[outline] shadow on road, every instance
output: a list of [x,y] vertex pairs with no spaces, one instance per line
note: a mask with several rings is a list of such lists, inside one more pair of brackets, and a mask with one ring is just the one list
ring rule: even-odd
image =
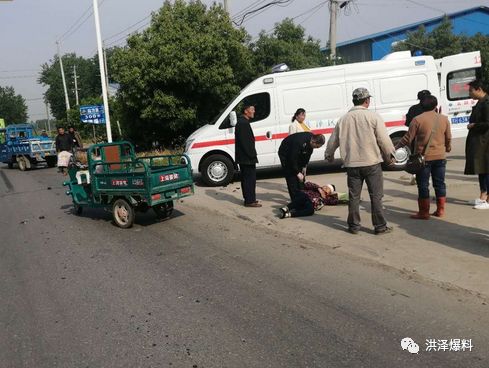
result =
[[[82,212],[79,216],[76,212],[72,204],[68,204],[60,207],[64,212],[67,215],[83,218],[98,222],[102,221],[107,223],[107,226],[109,223],[116,227],[113,223],[112,213],[109,211],[102,208],[94,208],[84,207]],[[140,212],[136,212],[134,224],[146,227],[160,223],[170,221],[175,218],[186,215],[185,214],[175,209],[173,211],[171,217],[164,219],[158,219],[153,211],[150,208],[146,213]]]

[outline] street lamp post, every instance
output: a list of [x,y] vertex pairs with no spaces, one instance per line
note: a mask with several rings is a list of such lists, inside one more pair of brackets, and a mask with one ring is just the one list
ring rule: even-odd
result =
[[104,104],[105,117],[106,121],[107,141],[112,143],[112,136],[110,120],[109,111],[107,88],[105,77],[106,74],[105,69],[103,53],[102,46],[102,42],[100,28],[100,24],[98,8],[98,0],[93,0],[93,6],[96,30],[97,44],[99,63],[101,81],[103,102]]

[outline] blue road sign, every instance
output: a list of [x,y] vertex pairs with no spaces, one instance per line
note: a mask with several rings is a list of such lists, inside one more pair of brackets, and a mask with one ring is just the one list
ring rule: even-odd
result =
[[80,118],[81,122],[89,124],[105,124],[105,116],[104,105],[85,105],[80,107]]

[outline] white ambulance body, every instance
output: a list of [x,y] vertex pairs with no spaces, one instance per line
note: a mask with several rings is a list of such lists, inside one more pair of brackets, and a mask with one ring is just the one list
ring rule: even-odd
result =
[[[411,56],[408,50],[390,54],[378,61],[365,62],[271,74],[260,77],[243,89],[236,99],[231,102],[213,124],[205,125],[196,131],[187,139],[185,153],[190,157],[194,173],[200,172],[207,185],[224,185],[230,182],[237,168],[234,159],[234,121],[232,112],[238,113],[244,101],[254,104],[256,111],[255,118],[251,123],[255,137],[259,163],[256,168],[266,168],[280,166],[278,150],[282,140],[287,136],[292,117],[297,108],[304,108],[306,112],[306,122],[315,134],[324,134],[327,140],[340,117],[352,107],[352,91],[359,87],[366,87],[373,96],[370,107],[383,117],[390,136],[394,141],[400,139],[407,130],[404,117],[410,106],[416,104],[418,91],[426,89],[438,98],[440,111],[448,116],[452,124],[453,137],[464,137],[467,133],[466,127],[474,101],[469,98],[467,83],[479,76],[481,60],[479,51],[450,56],[435,61],[431,56]],[[324,147],[314,151],[310,162],[324,160]]]

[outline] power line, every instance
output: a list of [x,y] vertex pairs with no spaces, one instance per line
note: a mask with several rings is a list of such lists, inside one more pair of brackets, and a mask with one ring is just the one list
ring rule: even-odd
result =
[[85,11],[68,29],[65,33],[58,38],[58,41],[60,41],[75,27],[82,18],[86,16],[87,13],[91,11],[93,6],[91,4]]
[[413,0],[406,0],[406,1],[419,6],[432,10],[446,14],[446,11],[441,9],[432,7],[428,5],[423,4]]
[[149,25],[152,22],[148,22],[146,23],[135,29],[135,30],[130,33],[123,36],[112,42],[105,45],[106,49],[108,47],[114,46],[119,43],[122,44],[120,41],[125,40],[129,37],[137,32],[141,29]]
[[[238,27],[242,25],[246,17],[249,15],[257,15],[264,11],[271,6],[276,5],[283,5],[287,6],[291,4],[294,0],[276,0],[270,2],[255,9],[251,10],[247,12],[241,17],[241,21],[239,23],[235,22],[232,22]],[[250,19],[254,17],[254,16],[252,16]],[[259,12],[258,14],[256,13]]]
[[[300,14],[289,19],[294,20],[312,12],[312,14],[308,17],[299,23],[300,24],[304,23],[307,20],[313,15],[316,14],[318,10],[329,2],[329,0],[327,0],[320,3]],[[274,27],[263,33],[268,34],[269,34],[273,31],[274,31],[276,27],[274,25]],[[259,37],[259,35],[252,40],[252,42],[256,41]]]
[[36,72],[40,70],[38,69],[18,69],[16,70],[4,70],[0,71],[0,73],[10,73],[27,72]]
[[325,5],[330,1],[324,1],[308,11],[303,13],[300,15],[293,18],[291,19],[295,19],[310,12],[312,12],[311,14],[299,23],[301,25],[309,19],[314,15]]
[[18,76],[13,76],[1,77],[0,75],[0,79],[21,79],[32,78],[36,78],[40,76],[38,75],[22,75]]
[[257,5],[261,4],[259,3],[263,3],[267,0],[258,0],[253,3],[242,9],[232,16],[232,20],[236,20],[244,14],[250,9]]
[[[93,13],[93,5],[91,5],[77,20],[57,41],[60,42],[61,40],[65,40],[70,37],[74,34],[92,17]],[[102,0],[99,5],[100,8],[106,0]],[[84,19],[78,25],[76,24],[81,21],[80,20],[80,19]]]
[[121,31],[108,37],[103,40],[106,41],[107,41],[118,36],[123,33],[134,27],[144,21],[151,17],[151,13],[150,15],[145,17],[137,22],[133,24]]

